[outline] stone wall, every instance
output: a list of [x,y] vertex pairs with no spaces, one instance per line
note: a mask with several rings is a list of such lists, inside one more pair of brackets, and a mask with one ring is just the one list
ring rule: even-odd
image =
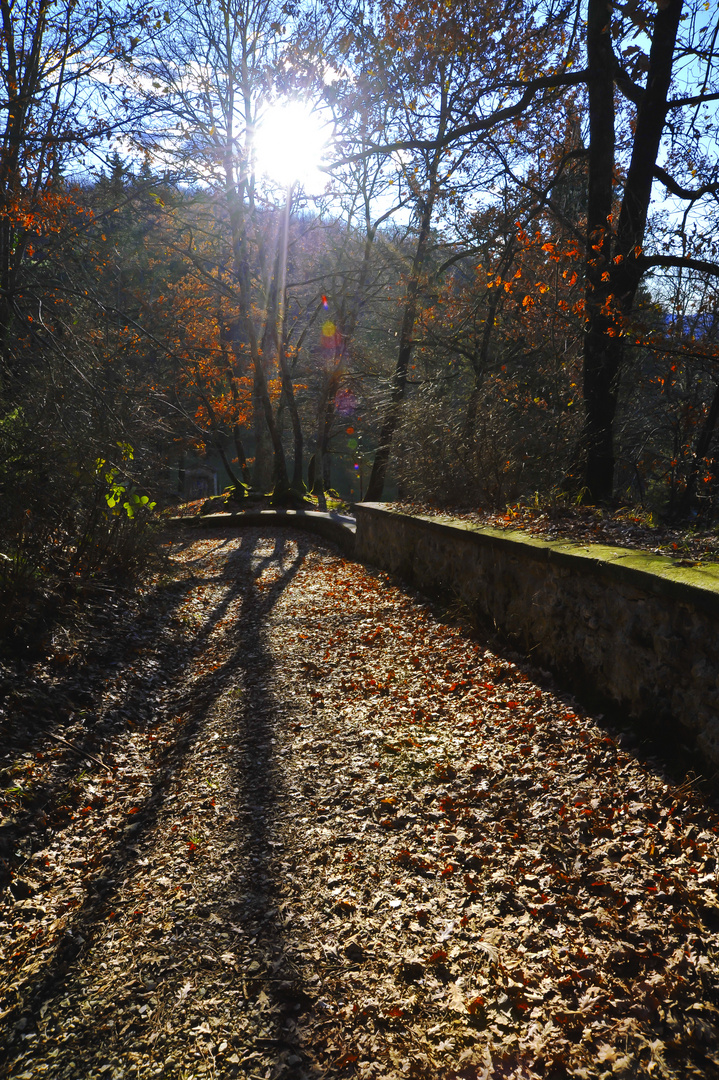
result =
[[719,565],[688,567],[666,557],[611,547],[545,541],[517,532],[480,528],[455,520],[404,516],[376,504],[358,504],[355,557],[403,577],[421,591],[460,603],[464,610],[578,691],[600,696],[635,718],[663,727],[682,724],[687,742],[693,742],[711,763],[719,765]]

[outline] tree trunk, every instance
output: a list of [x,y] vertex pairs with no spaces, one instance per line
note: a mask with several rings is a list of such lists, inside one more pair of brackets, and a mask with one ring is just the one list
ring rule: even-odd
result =
[[[487,312],[483,326],[479,352],[471,355],[471,363],[475,378],[474,384],[471,391],[463,426],[463,438],[469,449],[474,439],[476,420],[484,374],[488,365],[490,348],[497,317],[497,311],[501,294],[499,288],[491,289]],[[508,251],[497,272],[503,276],[507,274],[512,263],[514,246],[510,239]]]
[[612,498],[615,462],[613,436],[613,429],[617,403],[617,383],[620,364],[620,351],[618,343],[605,335],[604,327],[608,322],[595,314],[585,336],[583,389],[585,406],[585,419],[581,436],[582,448],[585,454],[584,473],[584,499],[592,504],[608,502]]
[[[13,339],[13,327],[16,312],[14,302],[18,289],[18,280],[26,249],[27,237],[22,229],[12,222],[12,205],[22,186],[20,167],[21,154],[31,128],[30,115],[33,106],[42,95],[40,66],[50,0],[40,0],[36,10],[27,9],[25,16],[24,48],[17,50],[15,20],[20,17],[11,4],[1,4],[4,62],[7,75],[6,85],[9,90],[9,100],[4,103],[6,118],[1,143],[3,149],[0,155],[0,360],[8,373],[13,371],[10,346]],[[35,163],[34,195],[39,190],[44,176],[44,148],[40,158]],[[37,140],[37,129],[31,132],[41,146],[46,145],[54,122],[50,121],[43,140]],[[67,39],[61,49],[70,46]],[[30,36],[29,47],[25,44]]]
[[244,484],[249,485],[249,474],[244,447],[241,435],[241,429],[239,424],[235,424],[233,430],[233,437],[240,470]]
[[606,0],[588,0],[587,49],[590,141],[587,220],[586,319],[584,357],[584,384],[585,420],[580,441],[584,462],[584,483],[586,500],[597,503],[609,501],[613,493],[615,463],[613,438],[618,382],[624,355],[624,333],[643,272],[641,254],[651,196],[652,181],[665,121],[675,45],[684,0],[662,0],[655,15],[646,86],[637,114],[631,159],[616,229],[616,242],[612,245],[612,210],[615,155],[613,72],[615,68],[610,32],[612,5]]
[[407,289],[397,359],[389,389],[388,400],[383,419],[377,448],[364,501],[378,501],[382,499],[393,438],[399,422],[402,404],[406,390],[409,366],[414,346],[413,333],[418,307],[421,277],[426,258],[430,235],[432,213],[435,195],[436,167],[430,178],[429,190],[422,204],[418,239]]
[[336,397],[340,387],[343,363],[350,343],[356,331],[363,305],[377,225],[370,222],[368,202],[366,211],[365,226],[366,230],[361,267],[354,296],[354,300],[345,316],[345,306],[343,301],[343,316],[337,329],[337,338],[341,343],[335,353],[333,366],[328,376],[323,389],[318,410],[317,446],[316,457],[317,463],[316,474],[321,483],[322,492],[319,497],[322,509],[324,507],[324,491],[330,487],[330,462],[328,448],[332,424],[334,418]]
[[611,42],[611,5],[609,0],[589,0],[587,28],[587,52],[590,143],[588,174],[586,278],[586,321],[584,351],[584,386],[585,420],[581,437],[584,460],[584,483],[589,501],[602,503],[612,496],[614,470],[613,425],[616,408],[616,388],[619,363],[615,338],[608,333],[613,325],[607,311],[610,289],[607,277],[611,263],[611,230],[615,153],[613,54]]
[[679,517],[686,517],[690,511],[696,490],[696,486],[700,467],[708,455],[712,439],[719,416],[719,383],[715,389],[712,401],[702,429],[697,440],[693,456],[692,465],[684,493],[679,505]]
[[277,352],[282,381],[283,394],[290,412],[293,433],[294,453],[292,488],[299,493],[303,487],[303,433],[295,396],[290,369],[287,363],[285,344],[285,299],[289,229],[292,195],[292,185],[288,188],[284,211],[282,234],[279,255],[279,267],[277,297]]
[[290,412],[293,435],[293,449],[294,453],[292,483],[292,488],[299,493],[303,487],[303,433],[290,372],[285,353],[284,344],[281,344],[279,352],[279,358],[282,377],[283,393]]
[[185,466],[185,453],[183,450],[180,454],[178,461],[178,495],[184,498],[185,492],[185,481],[186,477]]
[[255,381],[253,379],[253,429],[255,456],[254,466],[252,471],[254,487],[261,492],[267,492],[272,486],[272,447],[261,400],[258,393]]
[[241,197],[236,189],[232,169],[231,153],[225,164],[226,182],[226,194],[232,238],[234,268],[239,292],[241,316],[253,366],[253,397],[255,406],[259,406],[268,431],[273,450],[275,484],[286,489],[289,485],[283,445],[275,420],[267,384],[262,355],[252,314],[252,294],[249,268],[244,250],[245,237]]

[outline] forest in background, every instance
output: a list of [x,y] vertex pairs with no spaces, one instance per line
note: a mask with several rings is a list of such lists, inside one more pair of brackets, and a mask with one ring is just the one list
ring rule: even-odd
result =
[[[7,597],[5,630],[22,614],[28,626],[79,585],[141,566],[152,545],[156,511],[176,499],[181,462],[209,453],[222,464],[238,499],[271,490],[278,502],[338,486],[345,497],[379,500],[390,492],[446,506],[495,507],[526,500],[638,506],[665,520],[713,521],[719,497],[716,429],[719,412],[717,257],[717,4],[676,0],[485,2],[277,3],[273,0],[215,0],[172,8],[66,0],[2,1],[0,192],[0,583]],[[286,100],[305,102],[330,124],[321,194],[272,182],[259,171],[255,141],[271,106]]]

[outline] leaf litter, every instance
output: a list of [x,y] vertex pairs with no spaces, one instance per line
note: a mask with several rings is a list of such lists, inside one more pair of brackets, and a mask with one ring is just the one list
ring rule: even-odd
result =
[[148,584],[144,605],[108,616],[85,643],[64,643],[71,660],[48,655],[7,698],[1,773],[3,784],[0,1023],[6,1032],[0,1076],[120,1080],[125,1077],[364,1078],[705,1077],[719,1075],[717,814],[690,785],[672,785],[613,741],[598,721],[532,679],[522,667],[442,620],[428,602],[304,535],[248,529],[229,538],[209,531],[171,540],[172,579]]

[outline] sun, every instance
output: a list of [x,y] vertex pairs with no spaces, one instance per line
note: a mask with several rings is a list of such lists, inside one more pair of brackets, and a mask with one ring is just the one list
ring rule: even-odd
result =
[[256,165],[258,172],[285,186],[297,182],[307,189],[322,190],[327,180],[319,168],[326,152],[330,134],[330,124],[304,102],[291,101],[270,106],[258,123],[255,135],[255,145]]

